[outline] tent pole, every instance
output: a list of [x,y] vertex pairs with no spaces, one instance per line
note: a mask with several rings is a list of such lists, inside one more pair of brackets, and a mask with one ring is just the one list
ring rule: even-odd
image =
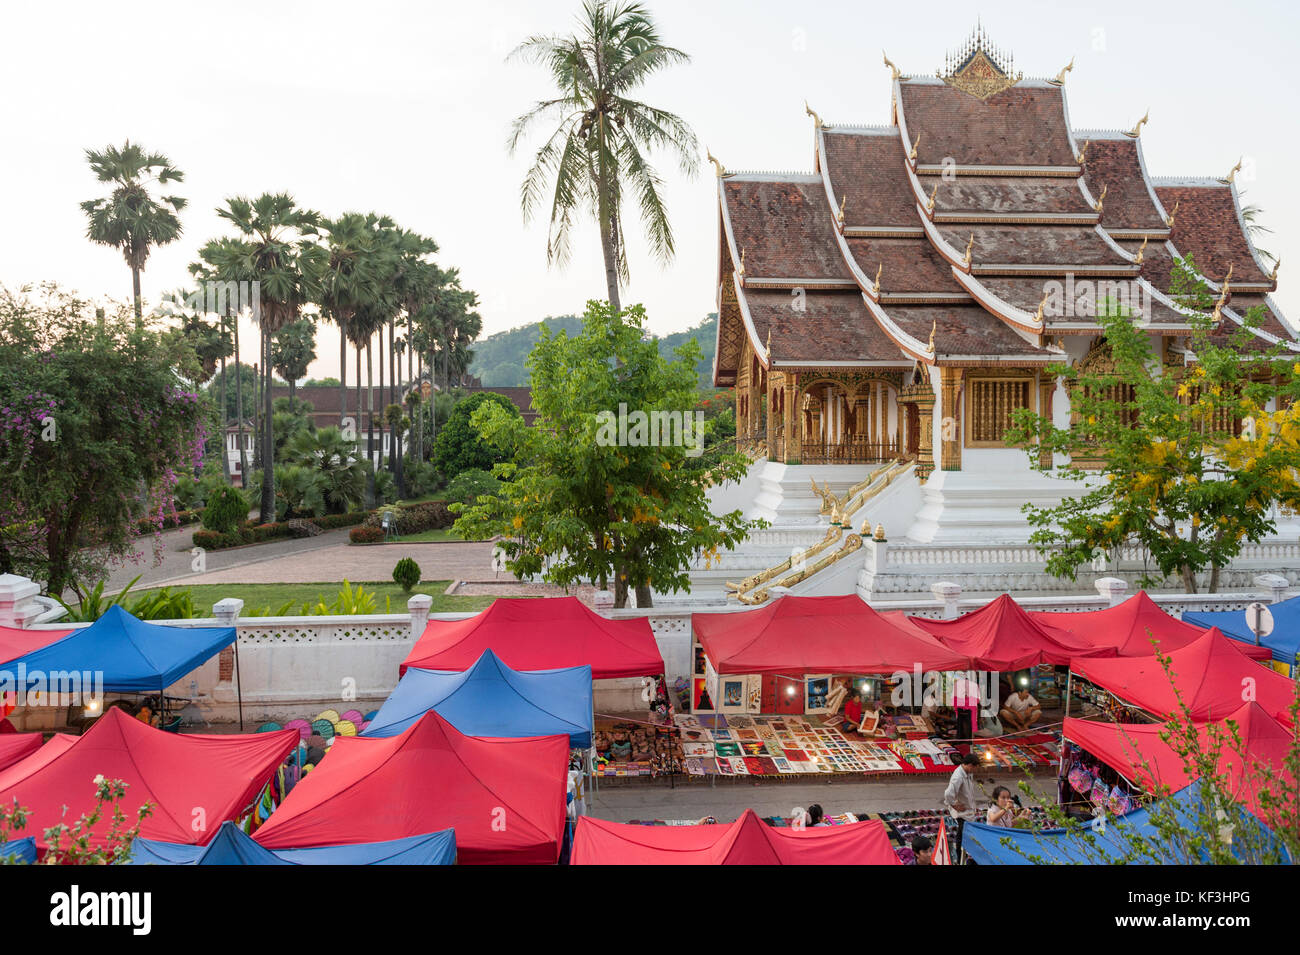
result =
[[1060,751],[1058,755],[1058,782],[1057,791],[1058,805],[1061,805],[1061,781],[1066,743],[1064,733],[1064,720],[1069,718],[1070,701],[1072,693],[1072,667],[1067,672],[1067,681]]
[[234,645],[235,671],[237,687],[237,695],[240,729],[242,733],[244,730],[244,715],[242,703],[242,675],[240,665],[238,634],[236,629]]

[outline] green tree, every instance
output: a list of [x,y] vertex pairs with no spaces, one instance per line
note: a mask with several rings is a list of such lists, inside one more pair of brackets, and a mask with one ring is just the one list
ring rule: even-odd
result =
[[[632,98],[633,92],[658,70],[690,61],[686,53],[663,44],[649,11],[641,4],[586,0],[574,36],[531,36],[511,55],[547,67],[559,95],[540,101],[515,120],[507,146],[512,154],[534,127],[543,122],[557,123],[537,152],[521,186],[521,205],[526,221],[545,204],[550,206],[548,262],[563,265],[567,260],[574,219],[583,212],[594,216],[600,235],[609,300],[615,312],[620,310],[619,285],[628,279],[623,208],[625,194],[637,204],[652,254],[664,263],[672,259],[675,241],[663,200],[661,177],[647,159],[647,152],[663,149],[674,155],[681,172],[691,176],[697,170],[699,146],[689,126],[677,115]],[[549,201],[544,196],[548,179],[555,182]]]
[[[1174,575],[1189,594],[1198,591],[1197,573],[1209,569],[1209,591],[1217,591],[1220,573],[1247,541],[1256,542],[1275,531],[1276,506],[1300,507],[1300,376],[1295,354],[1281,344],[1262,349],[1247,327],[1230,332],[1207,316],[1214,303],[1191,263],[1177,264],[1170,291],[1187,311],[1195,329],[1189,346],[1196,359],[1187,365],[1162,362],[1152,349],[1147,330],[1135,324],[1124,309],[1111,306],[1099,309],[1111,362],[1047,369],[1065,379],[1074,420],[1068,428],[1057,428],[1049,419],[1025,410],[1017,412],[1007,441],[1024,444],[1035,467],[1082,483],[1083,491],[1047,508],[1026,504],[1024,509],[1035,529],[1030,538],[1045,553],[1048,572],[1072,579],[1080,566],[1127,545],[1138,545],[1159,572],[1142,580],[1151,586]],[[1065,457],[1064,463],[1046,467],[1040,463],[1040,450]],[[1259,324],[1260,314],[1248,314],[1247,326]]]
[[315,347],[316,326],[313,318],[305,317],[281,327],[275,334],[271,346],[271,362],[273,370],[288,382],[289,390],[289,414],[295,414],[294,400],[297,381],[305,376],[309,365],[317,358]]
[[435,440],[432,461],[441,473],[451,478],[463,471],[472,469],[489,470],[496,464],[509,459],[509,455],[482,437],[471,420],[476,411],[485,404],[493,404],[501,408],[503,414],[517,419],[522,424],[522,416],[515,405],[505,396],[492,392],[479,392],[456,403],[446,424]]
[[[182,388],[178,370],[194,360],[182,337],[134,323],[128,306],[100,308],[49,285],[36,292],[0,290],[0,408],[7,409],[0,417],[0,572],[20,573],[45,582],[47,593],[60,597],[68,588],[80,595],[84,581],[102,578],[105,562],[126,558],[134,549],[140,519],[148,519],[157,530],[172,507],[178,475],[198,467],[205,438],[204,411],[198,395]],[[161,538],[154,534],[155,551],[160,554]]]
[[299,319],[303,307],[319,296],[319,280],[325,265],[326,251],[311,240],[322,220],[317,212],[298,208],[291,195],[266,193],[252,200],[242,197],[230,198],[216,213],[236,227],[238,238],[211,241],[199,252],[218,280],[257,283],[258,294],[254,303],[254,319],[261,331],[262,415],[261,451],[263,472],[260,509],[264,519],[276,512],[274,481],[274,437],[272,428],[271,345],[274,334]]
[[312,471],[315,476],[314,481],[321,493],[328,513],[345,513],[359,509],[364,500],[366,487],[365,468],[356,455],[355,443],[345,438],[338,428],[323,428],[315,431],[303,430],[295,433],[286,444],[283,454],[286,463],[300,465]]
[[112,191],[108,197],[83,201],[81,207],[88,219],[87,237],[94,242],[116,248],[121,251],[132,273],[134,309],[137,324],[143,321],[140,275],[154,246],[168,244],[180,237],[183,229],[177,214],[186,206],[186,200],[178,195],[154,197],[150,188],[184,180],[184,174],[161,153],[146,153],[142,147],[127,141],[120,149],[110,145],[99,151],[86,149],[86,158],[100,183],[112,183]]
[[[565,587],[584,581],[614,582],[615,606],[626,607],[629,590],[635,590],[638,607],[651,605],[651,586],[665,592],[689,588],[689,567],[697,558],[716,559],[721,549],[737,546],[759,522],[747,522],[739,510],[717,517],[711,513],[706,492],[711,483],[743,477],[748,463],[735,453],[721,457],[710,473],[686,465],[709,438],[695,429],[697,344],[681,345],[672,361],[663,359],[655,342],[644,335],[644,310],[638,305],[621,314],[604,302],[589,302],[580,336],[544,334],[529,359],[533,406],[539,417],[533,428],[495,402],[483,404],[471,420],[485,440],[512,458],[493,470],[503,483],[498,493],[461,510],[454,530],[467,540],[501,535],[509,569],[522,577],[538,575]],[[692,429],[662,432],[656,444],[629,418],[625,436],[613,423],[620,412],[668,415]]]

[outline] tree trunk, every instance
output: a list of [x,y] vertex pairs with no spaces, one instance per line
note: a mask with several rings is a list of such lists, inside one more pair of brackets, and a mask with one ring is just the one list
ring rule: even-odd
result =
[[373,367],[371,341],[367,341],[366,348],[367,379],[366,400],[366,408],[368,443],[368,458],[372,466],[368,469],[368,487],[370,495],[372,508],[379,506],[376,481],[376,474],[378,467],[373,457],[374,447],[373,385]]
[[[356,355],[355,370],[355,376],[356,382],[354,387],[357,415],[354,429],[358,459],[363,445],[362,438],[364,430],[361,378],[361,366],[362,346],[358,344],[354,346]],[[368,459],[369,450],[367,446],[366,453]]]
[[340,321],[340,429],[344,428],[344,420],[346,416],[346,399],[347,395],[346,380],[346,333],[343,325]]
[[[223,479],[228,486],[231,482],[230,461],[227,445],[228,441],[228,426],[229,422],[226,365],[226,358],[223,354],[221,359],[220,410],[221,458]],[[221,328],[224,334],[224,321]]]
[[[381,321],[377,330],[378,338],[379,386],[380,414],[378,440],[379,460],[382,464],[384,457],[383,449],[384,445],[383,439],[384,435],[386,408],[383,401],[384,397],[385,366],[384,353],[384,337],[385,327]],[[391,466],[391,451],[388,459]],[[368,361],[371,353],[368,350]]]
[[240,372],[238,317],[236,315],[234,328],[235,362],[237,437],[241,479],[241,489],[246,489],[248,480],[248,466],[244,436],[244,420],[242,398],[242,376]]
[[1185,564],[1180,567],[1180,571],[1186,594],[1194,594],[1198,593],[1195,572],[1189,565]]
[[133,266],[132,269],[134,309],[137,329],[143,328],[142,311],[142,298],[141,293],[140,270]]
[[264,381],[263,390],[263,455],[261,507],[262,523],[274,522],[276,518],[274,468],[274,439],[272,423],[272,408],[271,369],[269,359],[271,348],[271,336],[269,330],[262,332],[265,361],[263,368]]
[[608,191],[605,186],[606,177],[603,168],[598,173],[597,189],[599,198],[598,205],[599,225],[607,285],[608,300],[615,313],[621,310],[619,295],[619,280],[617,262],[617,254],[613,218],[614,211],[610,206]]

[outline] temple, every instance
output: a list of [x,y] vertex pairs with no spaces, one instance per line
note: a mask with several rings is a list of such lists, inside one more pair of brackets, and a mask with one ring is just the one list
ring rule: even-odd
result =
[[1295,331],[1272,301],[1278,269],[1253,247],[1232,171],[1220,178],[1152,178],[1140,147],[1145,115],[1127,130],[1078,130],[1071,126],[1064,92],[1068,66],[1052,79],[1025,78],[979,29],[935,76],[906,76],[885,56],[892,86],[891,122],[877,126],[829,124],[808,107],[814,133],[811,172],[732,173],[715,158],[720,229],[717,288],[719,317],[714,383],[735,388],[738,447],[755,461],[744,483],[718,491],[714,504],[768,519],[773,526],[711,566],[696,568],[693,590],[759,603],[777,592],[820,593],[916,590],[935,575],[873,574],[859,553],[864,537],[888,538],[895,555],[958,578],[972,591],[1061,589],[1040,571],[1021,505],[1052,503],[1079,487],[1031,468],[1026,452],[1003,441],[1015,409],[1031,408],[1067,427],[1070,395],[1047,366],[1109,361],[1096,308],[1105,301],[1122,306],[1148,333],[1168,368],[1186,364],[1193,319],[1170,295],[1174,260],[1189,260],[1218,299],[1213,318],[1223,334],[1243,324],[1251,308],[1264,318],[1251,339],[1262,350],[1279,345],[1300,352]]

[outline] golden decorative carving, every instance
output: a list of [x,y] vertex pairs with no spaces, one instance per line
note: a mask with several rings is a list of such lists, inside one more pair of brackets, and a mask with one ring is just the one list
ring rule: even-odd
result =
[[900,78],[901,74],[897,67],[889,58],[886,53],[882,50],[884,65],[888,67],[891,71],[891,80],[897,80]]
[[1097,200],[1093,205],[1094,210],[1099,214],[1103,211],[1104,201],[1108,191],[1108,185],[1104,184],[1102,190]]
[[1230,289],[1230,281],[1233,271],[1233,263],[1230,263],[1229,268],[1222,282],[1220,295],[1216,302],[1213,313],[1213,320],[1217,323],[1222,320],[1221,310],[1226,304],[1228,300]]
[[746,249],[742,247],[738,273],[740,276],[744,276],[745,272],[745,261]]
[[1132,130],[1128,131],[1124,134],[1130,138],[1138,138],[1140,135],[1142,127],[1149,121],[1149,109],[1141,119],[1140,119]]
[[1075,157],[1077,164],[1082,165],[1085,163],[1086,155],[1088,149],[1090,145],[1090,140],[1084,142],[1084,144],[1081,150]]
[[841,202],[837,214],[837,221],[842,226],[844,222],[844,215],[845,205],[847,198],[847,194],[841,198]]
[[973,248],[974,240],[973,233],[971,233],[965,252],[964,259],[964,264],[967,270],[971,269],[973,254]]
[[882,542],[886,540],[884,527],[882,523],[877,523],[873,533],[873,540]]
[[922,133],[918,133],[915,143],[912,146],[909,152],[908,157],[909,161],[915,163],[918,153],[919,144],[922,138]]
[[1220,180],[1222,183],[1231,185],[1234,181],[1236,174],[1242,170],[1244,157],[1240,157],[1237,163],[1234,165],[1225,178]]
[[883,270],[883,261],[878,266],[872,290],[872,294],[877,297],[879,296],[881,288],[881,277]]
[[933,356],[935,353],[935,342],[937,331],[937,320],[932,321],[932,329],[929,338],[928,346],[930,354]]
[[1142,244],[1137,253],[1135,259],[1135,264],[1142,264],[1144,256],[1144,252],[1149,240],[1149,236],[1144,236]]
[[1274,266],[1270,276],[1270,280],[1277,282],[1280,265],[1280,258],[1274,259]]
[[1044,316],[1045,306],[1051,293],[1045,292],[1037,307],[1035,318],[1036,322],[1040,324],[1044,321]]
[[706,147],[707,161],[711,162],[714,165],[717,177],[721,178],[727,175],[725,168],[711,153]]
[[1068,65],[1061,70],[1053,79],[1048,81],[1054,85],[1061,86],[1064,84],[1066,74],[1072,71],[1074,64],[1074,59],[1073,56]]
[[927,211],[933,213],[935,207],[937,192],[939,188],[939,183],[936,183],[927,201]]
[[1002,71],[983,50],[977,50],[965,64],[949,75],[944,75],[941,71],[936,73],[947,85],[982,100],[986,100],[995,95],[1013,87],[1023,79],[1023,73],[1012,76]]
[[1180,207],[1180,200],[1176,200],[1173,209],[1168,214],[1165,219],[1166,225],[1171,229],[1174,227],[1175,219]]

